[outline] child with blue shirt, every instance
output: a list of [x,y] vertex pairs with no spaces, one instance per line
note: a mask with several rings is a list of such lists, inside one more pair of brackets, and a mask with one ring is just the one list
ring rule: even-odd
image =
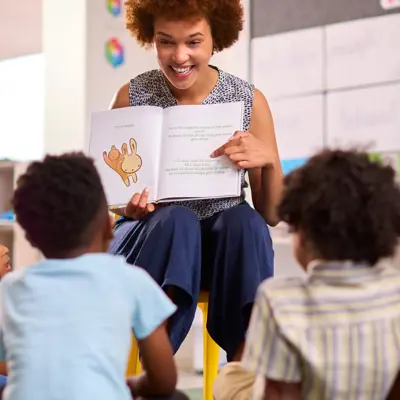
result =
[[[112,236],[113,223],[108,212],[106,198],[100,178],[92,160],[80,153],[71,153],[58,156],[48,156],[41,162],[33,162],[18,181],[13,200],[16,219],[25,231],[28,241],[41,251],[46,259],[33,266],[11,272],[2,279],[0,286],[0,359],[8,362],[8,381],[2,397],[8,400],[40,399],[45,400],[128,400],[134,397],[170,396],[175,390],[177,375],[172,350],[165,327],[167,319],[175,312],[176,307],[144,270],[127,264],[123,258],[105,254]],[[138,341],[144,373],[126,380],[125,374],[131,343],[131,329]]]

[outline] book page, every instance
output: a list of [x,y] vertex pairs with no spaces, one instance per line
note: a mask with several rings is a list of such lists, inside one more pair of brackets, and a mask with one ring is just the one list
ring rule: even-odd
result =
[[242,129],[243,113],[243,102],[209,105],[189,105],[172,107],[164,110],[163,139],[161,153],[159,180],[159,199],[173,198],[177,199],[188,198],[212,198],[232,196],[238,196],[240,192],[240,172],[229,159],[224,156],[214,159],[210,157],[211,153],[226,142],[237,131]]
[[109,206],[125,206],[134,193],[143,191],[146,186],[150,189],[149,202],[157,200],[159,161],[163,114],[162,108],[147,106],[139,107],[130,107],[94,113],[92,115],[89,152],[94,159],[103,183]]

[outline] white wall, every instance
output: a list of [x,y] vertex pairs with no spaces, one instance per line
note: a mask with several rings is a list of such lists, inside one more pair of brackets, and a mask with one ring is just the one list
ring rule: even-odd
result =
[[400,154],[400,110],[399,95],[400,73],[400,54],[398,50],[398,38],[400,34],[400,13],[376,17],[360,19],[259,37],[252,39],[252,76],[255,82],[270,100],[272,112],[276,121],[276,132],[280,154],[283,159],[303,158],[308,157],[324,145],[368,145],[372,152],[390,153],[394,152]]
[[43,151],[44,99],[44,59],[41,53],[12,59],[0,61],[0,144],[0,159],[7,158],[18,160],[31,160],[42,157]]

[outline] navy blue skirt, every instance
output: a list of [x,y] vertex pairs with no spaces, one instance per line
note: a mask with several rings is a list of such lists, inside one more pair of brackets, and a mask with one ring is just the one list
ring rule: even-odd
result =
[[200,289],[208,290],[210,294],[207,327],[209,333],[216,343],[227,352],[230,361],[238,347],[244,339],[257,289],[260,283],[273,275],[273,262],[274,256],[270,232],[265,222],[258,212],[244,202],[239,205],[218,213],[209,218],[199,221],[196,215],[189,209],[183,206],[172,206],[162,207],[137,222],[122,217],[116,224],[114,239],[108,251],[113,254],[123,255],[129,263],[144,268],[165,291],[169,287],[173,288],[173,299],[178,309],[169,323],[169,335],[175,353],[179,348],[191,327],[194,318]]

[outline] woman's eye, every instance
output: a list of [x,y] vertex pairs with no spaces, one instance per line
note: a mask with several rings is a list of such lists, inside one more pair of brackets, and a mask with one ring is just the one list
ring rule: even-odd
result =
[[171,43],[172,42],[162,39],[159,41],[160,44],[165,45],[170,45]]
[[196,46],[200,44],[202,42],[198,41],[191,41],[190,44],[192,46]]

